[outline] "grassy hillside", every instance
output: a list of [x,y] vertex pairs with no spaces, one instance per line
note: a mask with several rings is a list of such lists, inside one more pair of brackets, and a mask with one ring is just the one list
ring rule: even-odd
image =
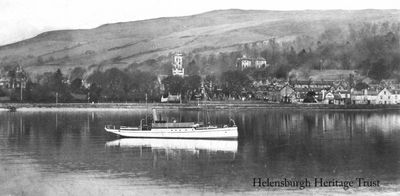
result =
[[327,11],[270,11],[248,10],[219,10],[191,16],[163,18],[139,21],[110,24],[106,24],[93,29],[65,30],[46,32],[29,39],[0,47],[0,65],[4,66],[17,63],[23,66],[30,72],[38,74],[47,71],[53,71],[59,67],[67,73],[77,66],[92,70],[100,67],[104,69],[111,67],[124,68],[133,63],[137,63],[152,59],[160,59],[158,67],[162,65],[163,58],[159,58],[175,52],[212,53],[240,50],[242,44],[262,41],[274,38],[279,41],[287,41],[303,35],[309,36],[318,35],[327,28],[336,27],[345,29],[351,23],[390,21],[399,21],[400,11],[396,10],[372,10],[350,11],[337,10]]

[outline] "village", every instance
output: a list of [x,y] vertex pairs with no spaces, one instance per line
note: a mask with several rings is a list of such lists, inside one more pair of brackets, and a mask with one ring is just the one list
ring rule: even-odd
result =
[[[171,75],[158,75],[154,85],[160,96],[159,102],[163,103],[170,102],[180,103],[194,101],[231,101],[233,100],[246,102],[251,101],[261,101],[264,103],[274,103],[297,104],[307,103],[328,104],[342,105],[357,104],[400,104],[400,84],[395,80],[383,80],[379,82],[368,80],[363,81],[362,85],[357,85],[352,74],[346,77],[334,80],[328,78],[317,80],[310,79],[306,80],[269,78],[255,79],[250,76],[248,76],[251,83],[248,87],[244,87],[233,95],[231,92],[227,92],[221,84],[206,79],[205,75],[200,76],[201,80],[199,81],[198,88],[193,91],[193,96],[184,101],[181,93],[172,93],[165,85],[165,79],[169,77],[176,78],[186,78],[184,64],[184,55],[181,53],[175,53],[171,61]],[[27,73],[19,65],[12,70],[7,72],[3,72],[0,78],[0,87],[1,91],[0,102],[24,102],[24,93],[30,80]],[[90,89],[92,85],[89,80],[78,78],[73,81],[67,77],[62,77],[60,82],[66,86],[81,90],[68,93],[72,98],[65,102],[84,102],[97,103],[91,99]],[[259,57],[254,58],[243,55],[242,57],[238,58],[233,71],[243,73],[250,69],[256,70],[266,68],[270,66],[265,58]],[[49,102],[62,102],[59,98],[61,92],[53,92],[54,101]],[[105,99],[98,99],[97,102],[106,102]]]
[[[243,101],[254,100],[262,100],[269,103],[291,103],[295,104],[306,103],[333,104],[339,105],[356,104],[400,104],[400,84],[394,80],[384,80],[379,83],[367,80],[365,88],[356,89],[354,84],[350,84],[353,76],[349,74],[348,78],[343,78],[340,80],[288,80],[276,79],[270,80],[266,79],[262,80],[252,80],[252,84],[250,89],[243,89],[238,98]],[[261,57],[251,58],[244,56],[237,59],[236,68],[241,71],[248,69],[257,69],[264,68],[269,66],[266,59]],[[182,63],[182,55],[178,54],[174,56],[174,60],[172,74],[177,76],[184,77],[184,69]],[[209,95],[213,88],[211,83],[206,84],[203,79],[201,87],[203,94]],[[163,98],[163,102],[172,101],[176,101],[181,98],[176,95],[169,95],[169,98]],[[209,100],[214,100],[223,89],[217,87],[217,92]],[[227,99],[235,100],[235,98],[229,98]]]

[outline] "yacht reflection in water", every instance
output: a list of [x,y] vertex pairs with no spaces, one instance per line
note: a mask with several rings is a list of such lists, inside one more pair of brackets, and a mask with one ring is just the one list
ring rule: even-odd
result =
[[212,152],[222,151],[223,152],[231,152],[236,153],[238,146],[238,140],[211,140],[189,139],[155,139],[133,138],[124,138],[122,139],[115,140],[106,143],[106,147],[135,148],[133,147],[151,147],[152,149],[179,150],[195,151],[200,150],[206,150]]

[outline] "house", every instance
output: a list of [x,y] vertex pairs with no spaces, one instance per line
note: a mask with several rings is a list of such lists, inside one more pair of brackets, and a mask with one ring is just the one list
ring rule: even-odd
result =
[[244,55],[243,57],[237,59],[237,62],[236,67],[241,69],[242,70],[246,69],[247,68],[253,67],[259,69],[259,68],[263,68],[269,66],[267,63],[266,59],[262,57],[253,58],[249,58]]
[[396,104],[400,103],[400,90],[390,90],[386,88],[384,88],[377,94],[375,104]]
[[392,101],[392,95],[390,91],[386,88],[385,88],[379,92],[377,96],[376,104],[393,104],[391,103]]
[[296,93],[294,89],[289,85],[285,85],[282,89],[281,87],[280,94],[280,102],[287,103],[291,103],[296,102]]
[[367,102],[371,104],[377,104],[377,99],[379,91],[375,90],[367,90],[366,97],[367,95]]
[[351,100],[352,104],[370,104],[370,101],[368,99],[367,91],[368,92],[366,89],[361,91],[357,91],[352,89],[351,92]]
[[311,90],[307,88],[294,88],[295,94],[295,102],[300,103],[302,103],[306,97],[307,93]]
[[237,67],[238,67],[242,70],[243,70],[252,66],[252,60],[251,58],[247,58],[246,56],[241,57],[243,58],[238,58],[237,61]]
[[255,66],[255,68],[263,68],[268,66],[267,63],[266,59],[262,57],[257,57],[259,58],[256,58],[254,62]]
[[347,90],[338,90],[334,91],[336,93],[334,94],[338,94],[340,97],[339,105],[340,104],[351,104],[351,91]]
[[180,94],[174,95],[168,94],[168,96],[164,98],[164,96],[161,97],[161,101],[162,103],[169,102],[180,102],[181,100],[181,96]]
[[324,100],[324,96],[325,92],[328,92],[326,91],[330,89],[328,88],[320,88],[314,87],[316,88],[309,88],[308,92],[309,91],[310,93],[310,91],[315,93],[315,99],[320,102],[322,102]]
[[10,81],[9,77],[1,77],[0,80],[0,87],[5,88],[10,88]]
[[[334,93],[334,104],[337,105],[344,105],[348,103],[347,99],[347,97],[346,96],[342,96],[344,95],[339,93]],[[349,100],[350,100],[350,96],[348,99]]]
[[334,94],[331,92],[327,92],[324,97],[323,103],[328,104],[334,104]]
[[28,78],[27,79],[27,74],[20,65],[19,67],[14,68],[14,74],[11,74],[14,76],[8,76],[9,72],[1,75],[0,78],[0,87],[5,88],[13,89],[22,87],[23,89],[24,87],[25,89]]
[[400,104],[400,89],[392,89],[391,91],[394,101],[393,103],[396,104]]

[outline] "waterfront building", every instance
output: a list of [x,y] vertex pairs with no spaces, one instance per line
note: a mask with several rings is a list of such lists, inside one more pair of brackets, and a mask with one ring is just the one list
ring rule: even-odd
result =
[[280,101],[283,103],[291,103],[296,102],[296,93],[294,89],[289,85],[285,85],[282,89],[281,87],[280,94]]
[[368,100],[368,96],[367,91],[368,93],[367,89],[365,89],[360,91],[352,90],[351,93],[351,98],[352,104],[370,104],[370,100]]
[[326,104],[334,104],[334,94],[332,92],[328,92],[325,94],[324,92],[324,98],[323,103]]
[[295,101],[295,102],[302,103],[306,97],[307,93],[311,90],[307,88],[294,88],[296,96]]
[[379,91],[373,90],[368,90],[366,95],[367,97],[367,102],[371,104],[378,104],[377,99]]
[[378,104],[396,104],[400,103],[400,90],[390,90],[386,88],[385,88],[381,90],[377,95],[375,103]]

